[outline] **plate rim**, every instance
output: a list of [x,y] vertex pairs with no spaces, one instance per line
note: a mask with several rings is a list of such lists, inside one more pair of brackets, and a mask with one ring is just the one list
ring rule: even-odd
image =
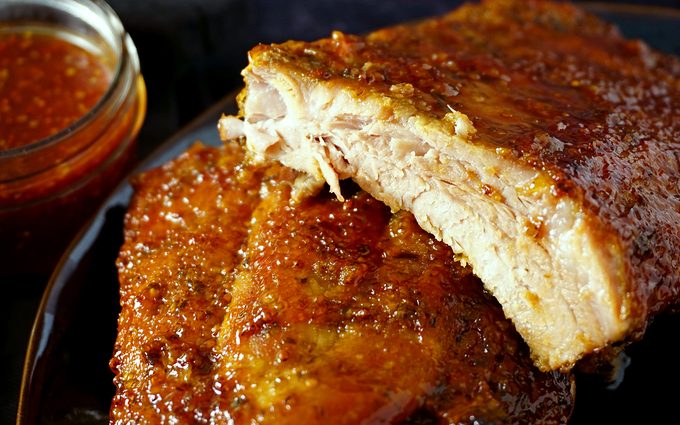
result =
[[680,19],[680,9],[671,7],[664,6],[621,3],[614,3],[600,2],[596,1],[592,2],[588,1],[582,2],[575,1],[573,4],[591,13],[603,13],[607,12],[614,13],[618,13],[634,15],[642,15],[655,16],[672,19]]

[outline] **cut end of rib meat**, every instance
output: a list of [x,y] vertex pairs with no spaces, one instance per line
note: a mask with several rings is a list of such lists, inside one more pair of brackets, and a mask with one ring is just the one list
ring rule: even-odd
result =
[[644,329],[652,314],[678,301],[680,236],[679,143],[680,138],[679,61],[653,52],[642,43],[625,40],[611,27],[569,5],[540,2],[491,1],[477,6],[466,6],[442,18],[381,30],[364,37],[334,33],[331,38],[312,43],[294,42],[253,48],[245,73],[246,88],[241,97],[242,120],[224,116],[219,125],[223,136],[245,135],[251,156],[257,161],[276,160],[328,183],[332,192],[342,200],[339,181],[348,177],[392,208],[412,211],[421,227],[448,244],[461,259],[470,264],[530,346],[535,363],[543,369],[568,368],[582,356]]
[[[479,148],[467,136],[475,131],[468,117],[454,110],[443,120],[421,118],[420,122],[409,113],[394,116],[394,102],[388,97],[363,98],[361,102],[350,101],[358,94],[324,86],[292,88],[283,71],[271,74],[252,66],[246,75],[250,84],[244,107],[248,145],[255,155],[273,159],[327,181],[332,192],[342,198],[338,180],[351,177],[363,188],[394,209],[405,209],[412,212],[422,227],[451,246],[474,270],[498,300],[530,346],[539,365],[548,368],[570,364],[581,355],[621,338],[629,325],[629,300],[624,298],[628,284],[616,243],[603,244],[598,222],[573,199],[551,193],[552,180],[548,174]],[[294,98],[293,93],[306,91],[309,98],[323,103],[323,107]],[[270,109],[272,104],[286,104],[285,112]],[[447,146],[449,152],[443,152],[435,146]],[[386,120],[376,120],[371,117],[383,115]]]

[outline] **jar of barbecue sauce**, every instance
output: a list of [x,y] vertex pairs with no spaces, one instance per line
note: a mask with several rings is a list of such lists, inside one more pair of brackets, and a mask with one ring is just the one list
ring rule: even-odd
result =
[[146,112],[146,92],[135,47],[111,8],[100,0],[1,0],[0,5],[0,276],[22,275],[26,273],[48,275],[71,240],[127,171],[132,163],[135,140]]

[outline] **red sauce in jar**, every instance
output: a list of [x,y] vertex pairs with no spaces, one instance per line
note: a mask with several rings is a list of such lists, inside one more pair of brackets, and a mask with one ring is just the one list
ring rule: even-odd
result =
[[145,114],[146,96],[136,57],[131,41],[117,50],[104,40],[86,37],[67,28],[44,25],[0,27],[0,242],[0,275],[46,274],[50,272],[74,235],[89,219],[104,198],[124,175],[132,164],[135,140]]
[[101,98],[108,88],[112,78],[110,68],[103,63],[104,57],[99,57],[77,45],[57,37],[25,31],[18,33],[0,34],[0,150],[5,150],[26,145],[55,134],[64,129],[88,112]]

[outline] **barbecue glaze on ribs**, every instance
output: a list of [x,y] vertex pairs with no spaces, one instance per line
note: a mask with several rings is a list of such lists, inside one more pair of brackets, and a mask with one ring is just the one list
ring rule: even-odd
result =
[[274,160],[328,182],[333,192],[341,198],[340,179],[350,178],[387,206],[412,212],[420,226],[453,248],[454,252],[468,262],[500,304],[530,347],[536,363],[543,369],[569,368],[576,360],[613,342],[640,336],[651,316],[678,303],[680,287],[680,61],[653,51],[642,42],[624,39],[615,28],[569,4],[534,1],[490,0],[478,5],[467,5],[443,17],[381,30],[362,37],[335,32],[330,39],[257,46],[249,54],[250,63],[243,73],[247,85],[241,96],[242,120],[224,116],[219,126],[225,138],[245,133],[251,154],[255,160]]
[[134,183],[136,192],[125,222],[125,241],[118,260],[122,308],[112,367],[117,391],[112,404],[111,419],[113,424],[195,423],[358,424],[523,423],[565,423],[574,405],[570,375],[540,372],[532,363],[528,349],[496,303],[467,268],[454,261],[451,249],[421,230],[407,211],[391,214],[388,208],[362,191],[346,187],[344,204],[327,193],[309,197],[298,204],[291,203],[291,190],[301,185],[295,172],[282,166],[261,167],[242,164],[243,151],[235,141],[220,148],[194,147],[171,163],[137,177]]

